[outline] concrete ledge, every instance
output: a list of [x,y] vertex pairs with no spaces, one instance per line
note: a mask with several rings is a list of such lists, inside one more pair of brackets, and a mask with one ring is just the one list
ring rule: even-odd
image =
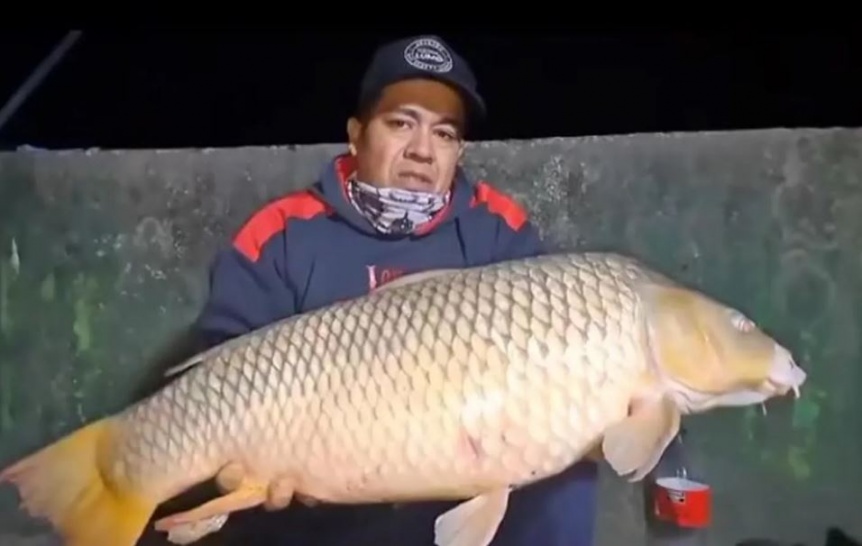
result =
[[[862,384],[859,311],[862,299],[862,129],[795,130],[777,129],[693,134],[646,134],[593,138],[473,143],[464,166],[508,191],[528,207],[545,235],[560,248],[611,249],[638,255],[665,272],[740,307],[796,351],[811,378],[801,401],[773,403],[765,419],[753,411],[728,411],[691,419],[692,454],[716,490],[715,525],[710,544],[725,546],[756,536],[818,545],[833,524],[862,537],[858,516],[862,498],[862,437],[849,431],[862,430],[858,392]],[[262,202],[309,183],[341,145],[193,150],[115,151],[22,151],[0,156],[0,466],[90,419],[122,407],[149,388],[160,371],[184,355],[184,329],[194,317],[206,292],[206,270],[213,252]],[[643,518],[639,489],[604,475],[600,545],[642,544]],[[0,491],[0,527],[5,544],[45,544],[34,524],[16,512],[15,493],[4,487]]]

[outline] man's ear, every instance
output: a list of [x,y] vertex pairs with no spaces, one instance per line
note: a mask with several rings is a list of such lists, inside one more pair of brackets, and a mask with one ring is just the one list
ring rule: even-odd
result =
[[348,143],[351,154],[355,156],[362,129],[361,122],[355,117],[349,117],[347,124],[347,129]]

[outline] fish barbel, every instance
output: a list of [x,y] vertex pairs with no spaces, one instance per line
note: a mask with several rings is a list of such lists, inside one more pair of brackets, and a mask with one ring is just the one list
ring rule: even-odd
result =
[[510,491],[558,473],[600,447],[603,459],[619,474],[638,481],[651,470],[678,429],[681,416],[723,406],[757,404],[799,388],[806,377],[789,352],[739,312],[617,253],[573,253],[548,255],[465,269],[425,272],[401,278],[368,295],[282,320],[201,353],[176,369],[188,370],[155,394],[118,413],[85,426],[2,471],[0,478],[16,485],[29,514],[49,520],[69,546],[133,546],[158,505],[200,482],[215,478],[223,495],[188,511],[167,516],[154,524],[159,530],[194,536],[193,526],[217,529],[228,513],[257,506],[280,510],[298,498],[331,503],[400,502],[433,499],[464,500],[435,521],[435,542],[441,546],[485,546],[491,541],[505,512]]

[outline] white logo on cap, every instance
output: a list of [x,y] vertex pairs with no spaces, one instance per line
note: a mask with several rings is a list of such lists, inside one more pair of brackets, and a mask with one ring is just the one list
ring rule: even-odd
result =
[[404,50],[404,57],[407,63],[416,68],[428,71],[442,73],[450,71],[453,65],[452,57],[445,47],[436,40],[429,38],[420,38],[410,43]]

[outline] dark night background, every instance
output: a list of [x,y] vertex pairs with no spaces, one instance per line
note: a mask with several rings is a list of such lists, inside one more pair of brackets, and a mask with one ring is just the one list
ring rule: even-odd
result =
[[[470,139],[505,139],[663,131],[688,131],[786,127],[862,126],[862,39],[849,33],[768,34],[716,33],[565,34],[555,33],[506,34],[454,33],[435,29],[402,27],[399,32],[364,33],[236,32],[85,32],[0,132],[0,148],[11,149],[23,144],[47,148],[156,148],[299,144],[342,141],[361,75],[375,46],[388,39],[429,31],[439,33],[472,63],[490,110],[490,118]],[[4,104],[64,35],[64,30],[4,34],[0,39],[0,105]]]

